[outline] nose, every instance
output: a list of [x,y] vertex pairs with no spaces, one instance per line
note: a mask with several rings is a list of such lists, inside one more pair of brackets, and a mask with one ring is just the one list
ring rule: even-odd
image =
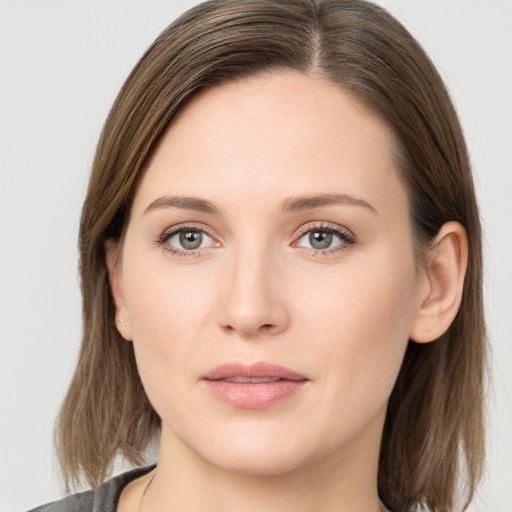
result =
[[248,251],[232,255],[226,263],[226,272],[222,273],[223,282],[220,287],[223,291],[222,298],[218,313],[218,322],[222,329],[236,334],[241,337],[252,338],[265,334],[270,336],[278,334],[287,329],[289,322],[289,314],[286,298],[286,288],[282,274],[279,270],[277,262],[270,257],[266,251],[261,250],[256,253]]

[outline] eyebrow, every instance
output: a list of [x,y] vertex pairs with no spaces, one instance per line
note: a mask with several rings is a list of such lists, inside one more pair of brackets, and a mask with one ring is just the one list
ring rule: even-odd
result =
[[154,201],[148,206],[144,212],[144,214],[157,209],[168,208],[175,208],[187,210],[192,210],[216,215],[220,214],[218,208],[210,202],[201,198],[180,196],[164,196]]
[[[307,195],[288,198],[282,202],[279,209],[281,213],[293,213],[332,205],[343,204],[363,207],[377,214],[379,213],[371,204],[362,199],[346,194],[322,194],[320,195]],[[164,196],[152,202],[145,210],[144,214],[157,209],[176,208],[180,209],[197,211],[214,215],[220,215],[220,210],[213,203],[201,198],[185,196]]]
[[290,198],[285,200],[280,207],[280,211],[283,213],[289,213],[303,211],[328,206],[339,204],[343,204],[363,207],[378,215],[378,212],[371,204],[364,200],[347,194],[324,194],[320,195],[308,195]]

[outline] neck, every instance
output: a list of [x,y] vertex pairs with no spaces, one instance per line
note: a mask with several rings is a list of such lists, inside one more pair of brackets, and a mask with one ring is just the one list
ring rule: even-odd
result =
[[308,512],[312,510],[319,512],[343,511],[358,512],[379,512],[383,510],[377,495],[377,471],[380,435],[371,446],[366,435],[359,443],[357,439],[341,452],[332,452],[311,462],[278,474],[245,474],[225,470],[204,460],[186,446],[170,431],[163,426],[158,464],[152,483],[145,496],[142,510],[161,512],[172,510],[231,512],[242,510],[248,512],[264,510],[268,512]]

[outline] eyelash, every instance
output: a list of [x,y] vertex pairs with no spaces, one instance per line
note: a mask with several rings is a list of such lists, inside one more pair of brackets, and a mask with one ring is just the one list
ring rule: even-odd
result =
[[[336,236],[340,239],[340,243],[333,248],[319,249],[301,247],[309,256],[318,257],[323,257],[338,252],[342,251],[357,243],[357,237],[347,229],[336,225],[328,224],[324,222],[315,222],[315,223],[304,225],[298,231],[291,246],[297,247],[296,243],[307,234],[314,231],[325,233]],[[201,248],[193,250],[183,250],[172,247],[167,242],[174,236],[180,233],[187,232],[198,232],[203,233],[215,241],[214,235],[204,225],[182,224],[171,228],[163,232],[156,241],[158,245],[162,247],[173,256],[182,257],[193,257],[199,255]]]
[[199,255],[201,249],[191,250],[190,251],[177,249],[167,243],[174,235],[185,232],[198,232],[206,234],[209,237],[215,240],[214,235],[202,225],[186,224],[175,226],[163,232],[157,240],[157,244],[162,247],[173,256],[182,257],[193,257]]
[[293,246],[307,234],[313,232],[321,232],[337,236],[340,240],[341,243],[332,248],[325,249],[303,248],[309,256],[318,257],[324,257],[344,250],[356,244],[357,240],[356,236],[349,230],[340,226],[330,224],[323,222],[313,222],[315,223],[304,225],[299,229],[292,246]]

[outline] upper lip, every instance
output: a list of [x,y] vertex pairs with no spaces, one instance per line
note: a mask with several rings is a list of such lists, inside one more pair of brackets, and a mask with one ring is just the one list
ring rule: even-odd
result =
[[309,380],[306,376],[280,365],[267,362],[259,362],[247,365],[241,362],[229,362],[218,366],[210,370],[202,376],[202,379],[209,380],[217,380],[239,376],[244,377],[262,378],[271,377],[294,381]]

